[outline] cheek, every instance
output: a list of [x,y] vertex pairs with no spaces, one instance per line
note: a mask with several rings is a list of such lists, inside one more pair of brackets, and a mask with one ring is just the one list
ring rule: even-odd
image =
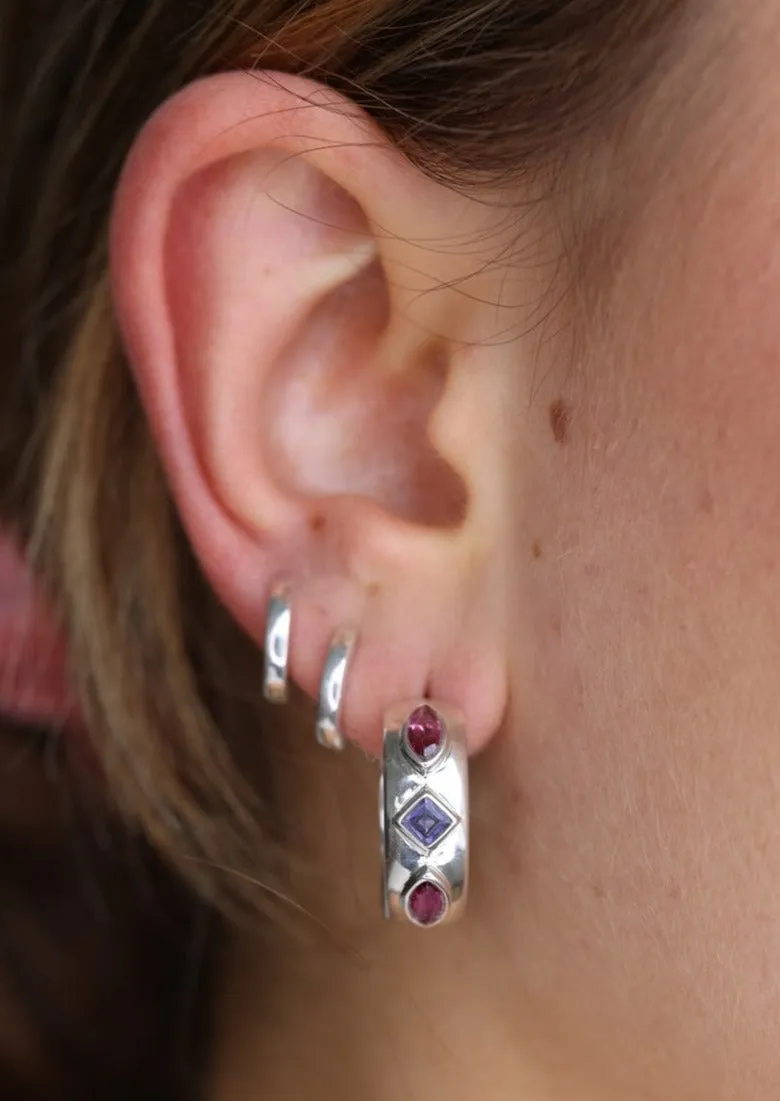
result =
[[552,994],[559,1020],[593,1053],[600,1052],[625,1089],[641,1074],[650,1096],[730,1098],[777,1095],[780,1088],[780,689],[780,264],[773,256],[775,209],[754,192],[739,194],[740,181],[727,181],[704,217],[692,215],[702,196],[694,187],[671,208],[658,207],[612,303],[620,334],[594,346],[581,373],[536,397],[536,430],[523,526],[524,615],[529,616],[533,643],[519,658],[516,769],[526,813],[515,835],[527,906],[519,908],[528,984]]

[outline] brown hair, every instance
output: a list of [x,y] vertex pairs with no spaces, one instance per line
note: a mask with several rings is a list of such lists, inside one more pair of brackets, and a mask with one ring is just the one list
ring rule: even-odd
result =
[[4,0],[0,12],[0,109],[4,152],[0,170],[0,316],[4,366],[0,404],[0,516],[25,544],[66,630],[74,682],[116,804],[198,888],[220,898],[237,891],[257,901],[240,875],[220,881],[219,866],[256,876],[271,850],[262,815],[267,774],[247,753],[264,723],[256,651],[215,601],[180,530],[114,325],[106,267],[106,229],[112,194],[126,153],[144,120],[163,99],[198,75],[228,68],[258,66],[302,73],[325,81],[364,107],[421,168],[456,186],[559,165],[581,145],[607,134],[655,68],[684,0],[224,0]]

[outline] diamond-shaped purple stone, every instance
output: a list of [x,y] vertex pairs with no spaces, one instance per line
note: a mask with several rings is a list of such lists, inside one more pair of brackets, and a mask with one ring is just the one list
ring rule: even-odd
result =
[[406,813],[401,820],[401,824],[407,832],[427,848],[432,848],[453,823],[453,818],[429,797],[425,796]]

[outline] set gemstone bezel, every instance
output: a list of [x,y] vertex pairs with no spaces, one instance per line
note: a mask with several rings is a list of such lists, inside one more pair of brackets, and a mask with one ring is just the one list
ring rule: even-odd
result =
[[[439,846],[456,827],[460,820],[458,815],[452,810],[437,796],[426,787],[420,791],[399,811],[394,820],[394,824],[406,839],[410,841],[416,848],[427,855]],[[420,833],[415,832],[413,825],[407,824],[410,817],[424,804],[429,804],[438,815],[436,823],[446,822],[445,827],[428,843]]]
[[[446,725],[436,710],[426,703],[419,706],[408,717],[404,725],[401,742],[405,753],[415,766],[427,771],[439,765],[447,752],[448,744]],[[427,730],[428,738],[432,729],[435,734],[434,751],[427,756],[415,747],[416,733],[413,728],[417,725]]]
[[[445,920],[450,906],[450,898],[448,889],[436,878],[428,872],[421,877],[412,882],[405,891],[403,900],[404,910],[409,921],[416,926],[422,928],[433,928]],[[415,898],[427,888],[436,892],[442,908],[429,920],[422,920],[415,908]]]

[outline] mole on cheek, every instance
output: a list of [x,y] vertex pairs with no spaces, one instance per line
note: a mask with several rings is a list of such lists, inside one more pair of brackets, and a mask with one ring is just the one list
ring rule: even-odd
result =
[[549,414],[551,427],[554,439],[558,444],[562,445],[566,443],[568,439],[571,420],[571,409],[562,398],[558,398],[551,404]]

